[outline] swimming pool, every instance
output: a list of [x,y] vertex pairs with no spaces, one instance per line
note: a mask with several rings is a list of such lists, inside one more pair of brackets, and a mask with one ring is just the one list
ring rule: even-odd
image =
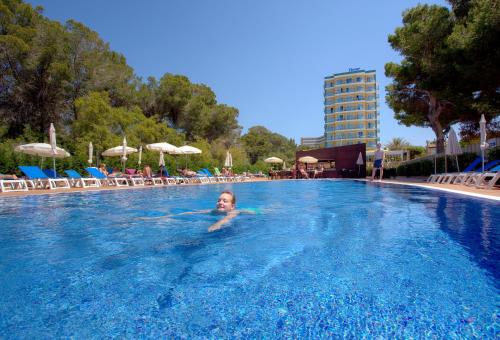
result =
[[[20,197],[0,199],[0,338],[105,337],[243,337],[247,338],[340,336],[355,337],[466,337],[495,338],[499,331],[500,204],[495,202],[406,186],[381,185],[350,181],[312,180],[157,188]],[[222,188],[236,192],[239,207],[259,208],[261,214],[237,216],[225,229],[207,234],[207,228],[219,217],[210,215],[183,215],[168,219],[155,217],[192,210],[212,208]]]

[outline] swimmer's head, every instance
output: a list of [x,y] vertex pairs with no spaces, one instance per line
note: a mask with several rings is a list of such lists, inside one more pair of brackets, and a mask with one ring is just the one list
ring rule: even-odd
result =
[[220,195],[217,202],[216,207],[217,211],[223,212],[227,212],[231,211],[235,209],[236,202],[236,198],[234,194],[230,191],[223,191]]

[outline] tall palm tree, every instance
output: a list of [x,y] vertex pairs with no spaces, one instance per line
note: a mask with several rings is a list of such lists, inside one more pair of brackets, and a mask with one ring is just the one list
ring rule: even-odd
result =
[[410,143],[403,138],[398,137],[394,137],[386,146],[389,150],[404,150],[410,147],[411,146]]

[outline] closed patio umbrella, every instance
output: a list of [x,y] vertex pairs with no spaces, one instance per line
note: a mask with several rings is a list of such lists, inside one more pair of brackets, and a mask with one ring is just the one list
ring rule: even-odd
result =
[[165,166],[164,154],[163,151],[160,151],[159,165],[160,169],[160,176],[163,176],[163,170]]
[[361,151],[358,156],[358,158],[356,162],[356,163],[358,166],[358,177],[360,174],[360,169],[361,165],[365,164],[364,163]]
[[459,144],[457,136],[453,128],[450,128],[450,130],[448,136],[448,142],[446,146],[445,151],[446,155],[455,155],[456,158],[457,170],[459,173],[458,154],[462,154],[462,150]]
[[56,146],[57,148],[56,141],[56,132],[53,123],[50,124],[49,133],[49,138],[52,150],[52,154],[53,166],[54,176],[57,177],[56,169],[55,164],[55,159],[54,155],[58,154],[57,153]]
[[482,157],[482,172],[484,172],[484,153],[485,149],[487,149],[489,145],[486,141],[487,136],[486,135],[486,120],[484,116],[484,114],[481,115],[480,124],[480,145]]
[[88,148],[88,154],[89,156],[88,161],[89,165],[91,165],[93,161],[93,146],[92,142],[90,142]]
[[227,167],[232,168],[233,164],[231,152],[230,154],[229,149],[226,153],[226,159],[225,157],[224,167]]
[[141,165],[142,155],[142,144],[139,148],[139,152],[138,163],[139,167]]

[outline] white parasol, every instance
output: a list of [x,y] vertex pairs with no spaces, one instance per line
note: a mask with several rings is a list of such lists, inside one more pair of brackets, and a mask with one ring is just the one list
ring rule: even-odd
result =
[[269,163],[283,163],[283,160],[277,157],[269,157],[264,160],[264,162]]
[[[184,155],[195,154],[200,154],[203,152],[199,149],[188,145],[184,145],[184,146],[179,147],[179,149]],[[186,167],[187,169],[187,155],[185,158]]]
[[15,151],[20,152],[26,154],[38,156],[42,157],[52,157],[53,161],[54,175],[56,175],[55,168],[55,158],[63,158],[71,156],[68,152],[63,149],[56,146],[54,150],[51,144],[43,143],[29,143],[31,144],[20,145],[15,147]]
[[155,143],[146,145],[147,150],[162,152],[172,154],[182,154],[182,151],[177,147],[171,144],[164,142],[160,142],[162,143]]
[[138,152],[138,150],[134,148],[130,147],[127,146],[127,142],[125,136],[123,140],[123,145],[117,146],[113,148],[108,149],[101,154],[104,156],[121,156],[121,160],[123,163],[123,172],[125,172],[125,168],[127,157],[128,154],[132,154],[133,153]]
[[310,156],[304,156],[300,158],[299,157],[298,161],[304,163],[313,164],[318,163],[318,159],[315,158]]
[[15,147],[15,151],[20,152],[26,154],[38,156],[42,157],[46,157],[63,158],[68,157],[71,155],[66,151],[60,147],[56,147],[56,154],[53,154],[53,149],[51,145],[46,143],[29,143],[31,144],[20,145]]

